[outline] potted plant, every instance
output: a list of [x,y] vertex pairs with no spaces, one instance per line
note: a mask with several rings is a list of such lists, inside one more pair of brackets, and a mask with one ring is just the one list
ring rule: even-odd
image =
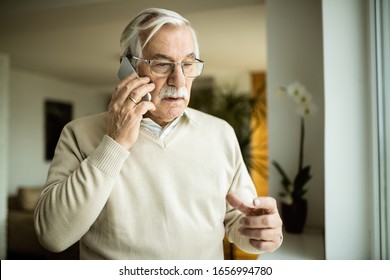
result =
[[304,154],[305,124],[305,118],[314,114],[316,108],[312,96],[300,82],[294,82],[286,87],[280,87],[278,90],[279,94],[287,95],[292,98],[297,106],[296,111],[300,118],[300,133],[298,169],[292,181],[285,171],[277,161],[273,159],[272,163],[280,174],[282,179],[281,182],[283,189],[280,195],[282,202],[281,201],[282,218],[286,232],[299,233],[303,231],[306,220],[307,212],[307,201],[304,196],[307,192],[306,183],[312,178],[310,165],[304,165]]

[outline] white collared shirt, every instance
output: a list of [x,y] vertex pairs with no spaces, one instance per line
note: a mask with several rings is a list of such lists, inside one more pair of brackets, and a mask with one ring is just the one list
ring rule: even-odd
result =
[[149,118],[143,118],[141,121],[141,127],[143,127],[158,137],[159,139],[164,140],[174,128],[179,121],[180,119],[183,115],[181,115],[168,124],[164,127],[162,127],[151,119]]

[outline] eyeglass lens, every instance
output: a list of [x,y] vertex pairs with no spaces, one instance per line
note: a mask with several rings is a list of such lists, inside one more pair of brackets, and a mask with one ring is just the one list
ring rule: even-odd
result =
[[200,75],[203,69],[203,62],[193,61],[195,62],[189,62],[175,63],[171,62],[155,61],[150,61],[150,65],[152,73],[153,74],[157,76],[168,76],[172,74],[177,64],[181,66],[183,73],[186,77],[195,77]]

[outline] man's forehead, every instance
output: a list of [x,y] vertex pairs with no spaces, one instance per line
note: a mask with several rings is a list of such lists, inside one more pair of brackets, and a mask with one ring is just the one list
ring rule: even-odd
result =
[[[174,58],[171,56],[167,54],[161,53],[156,53],[151,55],[150,59],[154,59],[159,60],[157,59],[166,60],[174,61]],[[196,57],[195,53],[193,52],[192,52],[188,54],[183,57],[186,58],[195,59]]]
[[194,40],[193,34],[188,26],[179,26],[165,25],[160,28],[153,36],[148,43],[143,49],[143,53],[145,58],[150,59],[183,59],[188,58],[195,57],[196,42]]

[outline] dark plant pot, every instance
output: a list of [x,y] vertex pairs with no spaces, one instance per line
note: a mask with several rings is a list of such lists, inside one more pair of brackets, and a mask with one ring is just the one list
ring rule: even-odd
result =
[[295,201],[290,205],[283,203],[282,204],[282,218],[284,227],[286,231],[286,232],[293,233],[302,233],[305,225],[307,213],[307,201],[303,199]]

